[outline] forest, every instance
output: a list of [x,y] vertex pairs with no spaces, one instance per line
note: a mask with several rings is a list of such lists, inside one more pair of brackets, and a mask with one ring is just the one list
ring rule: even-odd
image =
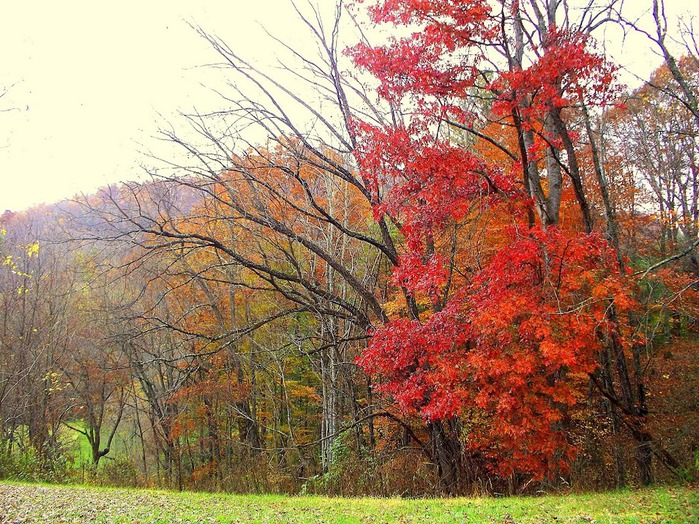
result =
[[[120,183],[61,202],[0,216],[0,478],[232,492],[401,496],[534,493],[559,489],[596,490],[699,478],[699,47],[691,20],[670,20],[662,0],[648,0],[645,18],[626,17],[622,0],[389,0],[338,2],[330,19],[310,3],[297,2],[296,12],[312,45],[304,50],[271,38],[282,58],[277,69],[265,69],[202,28],[193,28],[209,45],[221,77],[219,108],[186,115],[162,131],[162,140],[179,153],[154,157],[147,181]],[[642,37],[658,68],[631,88],[622,83],[622,68],[604,55],[603,32],[609,28]]]

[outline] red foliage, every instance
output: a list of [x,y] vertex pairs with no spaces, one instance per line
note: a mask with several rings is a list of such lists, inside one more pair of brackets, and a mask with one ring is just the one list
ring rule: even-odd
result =
[[454,97],[464,96],[481,74],[476,66],[483,57],[482,53],[471,54],[466,60],[461,50],[472,48],[474,43],[491,40],[497,36],[497,22],[491,16],[491,8],[486,0],[433,1],[423,0],[387,0],[370,7],[370,15],[375,23],[420,26],[420,30],[403,39],[392,39],[388,46],[372,47],[361,44],[349,50],[357,64],[371,70],[382,83],[378,93],[388,100],[398,101],[408,93]]
[[507,475],[514,471],[527,472],[539,477],[564,468],[576,451],[566,440],[565,431],[569,412],[577,404],[579,380],[595,369],[597,353],[602,349],[601,334],[619,328],[609,323],[606,312],[614,297],[616,308],[633,307],[632,299],[623,300],[623,280],[616,270],[613,253],[598,235],[571,235],[551,228],[546,231],[533,230],[524,235],[514,232],[511,244],[495,256],[469,287],[464,288],[451,297],[446,307],[424,321],[400,319],[384,325],[375,332],[369,347],[358,361],[364,369],[383,378],[382,389],[393,395],[403,410],[430,420],[450,418],[473,409],[485,423],[474,424],[469,445],[483,450],[494,459],[501,474]]
[[[533,203],[518,185],[522,175],[523,160],[508,159],[506,165],[439,134],[445,119],[470,128],[482,118],[483,107],[471,112],[463,101],[475,91],[490,102],[490,116],[520,123],[523,129],[538,130],[534,147],[562,147],[554,136],[544,138],[540,128],[547,118],[581,102],[600,105],[609,102],[614,68],[592,49],[588,35],[552,27],[537,27],[539,42],[529,41],[524,68],[510,59],[505,70],[495,73],[487,55],[494,48],[506,55],[512,52],[512,35],[507,35],[507,26],[485,0],[382,0],[369,8],[373,20],[419,29],[409,36],[375,48],[360,44],[349,51],[356,63],[371,72],[380,82],[379,94],[395,107],[403,102],[410,108],[408,122],[382,128],[360,121],[353,122],[359,145],[356,153],[362,176],[375,195],[375,215],[390,217],[405,237],[405,247],[392,281],[414,296],[429,296],[433,310],[416,318],[396,319],[377,329],[359,363],[366,371],[382,377],[382,389],[393,396],[402,409],[430,421],[468,415],[473,418],[468,443],[493,458],[499,473],[526,472],[538,478],[564,469],[576,451],[566,440],[566,424],[578,398],[578,383],[592,371],[606,331],[622,329],[610,323],[606,313],[613,300],[617,310],[633,307],[611,250],[602,237],[550,228],[513,229],[511,241],[468,281],[455,290],[447,290],[449,259],[435,249],[434,239],[452,224],[466,218],[476,206],[490,206],[496,201],[512,202],[512,224],[522,223],[520,209]],[[501,4],[511,23],[520,8],[517,1]]]
[[518,107],[526,126],[545,117],[546,112],[553,108],[573,107],[582,103],[597,105],[610,104],[618,93],[614,86],[613,80],[617,68],[605,60],[603,56],[595,53],[591,47],[589,35],[561,30],[554,27],[546,35],[543,49],[539,50],[537,59],[526,69],[516,69],[501,73],[492,83],[490,87],[499,95],[493,107],[494,114],[509,115]]
[[443,227],[447,220],[464,218],[472,209],[475,201],[483,199],[483,203],[492,202],[494,198],[517,193],[514,180],[498,166],[488,164],[471,151],[442,139],[434,138],[429,131],[429,117],[408,127],[401,126],[381,128],[360,122],[356,124],[359,141],[357,153],[362,175],[378,201],[378,188],[388,188],[380,203],[374,206],[375,216],[389,215],[396,223],[400,223],[408,248],[416,252],[421,250],[430,232]]

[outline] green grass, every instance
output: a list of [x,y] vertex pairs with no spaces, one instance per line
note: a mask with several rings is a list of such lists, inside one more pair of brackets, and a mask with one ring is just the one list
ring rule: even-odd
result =
[[312,496],[293,497],[270,495],[254,495],[250,496],[78,487],[66,487],[9,483],[0,483],[0,523],[40,522],[51,523],[125,523],[130,524],[173,523],[454,523],[599,523],[699,523],[699,490],[691,487],[667,487],[596,494],[509,498],[410,499],[332,498]]

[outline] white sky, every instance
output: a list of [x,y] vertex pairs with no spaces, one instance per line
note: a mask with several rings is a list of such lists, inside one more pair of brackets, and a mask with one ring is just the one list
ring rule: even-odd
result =
[[143,172],[139,165],[146,160],[138,152],[157,132],[159,121],[173,120],[178,109],[190,110],[200,97],[211,96],[200,84],[200,78],[211,73],[198,66],[217,61],[217,56],[187,23],[193,23],[222,36],[244,55],[264,52],[260,21],[272,30],[280,30],[292,16],[286,0],[181,1],[177,0],[123,0],[116,2],[89,0],[25,0],[3,3],[0,19],[0,87],[10,88],[0,103],[0,213],[6,209],[18,210],[42,202],[52,202],[84,190],[89,192],[112,181],[133,178]]
[[[0,99],[0,213],[6,209],[18,210],[44,202],[53,202],[80,192],[90,192],[110,182],[135,178],[142,173],[141,164],[147,161],[138,152],[152,140],[164,118],[175,122],[177,110],[187,111],[212,95],[200,85],[201,79],[212,73],[198,67],[218,60],[211,48],[187,25],[190,21],[219,36],[244,56],[269,57],[275,44],[262,33],[261,23],[275,34],[301,42],[302,35],[287,0],[124,0],[117,2],[90,0],[7,0],[3,2],[0,20],[0,88],[10,88],[6,96]],[[659,59],[637,43],[618,54],[642,75],[659,64]],[[667,0],[668,9],[689,9],[697,0]],[[334,4],[334,0],[313,0],[321,6]],[[650,0],[632,0],[634,4],[650,4]]]

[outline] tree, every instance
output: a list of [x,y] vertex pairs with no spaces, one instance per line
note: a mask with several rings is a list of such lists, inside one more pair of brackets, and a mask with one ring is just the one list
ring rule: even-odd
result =
[[[143,248],[140,257],[168,259],[164,272],[173,277],[166,285],[200,288],[181,316],[154,316],[150,319],[186,337],[199,337],[207,352],[228,351],[234,353],[242,338],[272,322],[279,324],[291,321],[293,347],[317,369],[320,378],[323,412],[319,440],[324,468],[331,467],[333,444],[345,416],[361,417],[357,388],[352,383],[353,359],[375,319],[387,318],[375,291],[383,260],[396,261],[396,251],[389,224],[370,220],[373,195],[356,173],[352,152],[355,132],[349,125],[352,99],[368,114],[384,115],[369,103],[363,87],[340,70],[337,33],[342,12],[339,6],[326,27],[319,12],[298,13],[318,46],[319,56],[306,57],[290,49],[290,56],[302,65],[282,70],[320,95],[318,100],[303,99],[281,81],[249,63],[221,41],[201,32],[239,81],[225,98],[228,111],[189,115],[187,121],[198,137],[186,139],[172,129],[164,132],[169,141],[186,150],[195,162],[153,172],[163,193],[180,191],[193,196],[192,216],[165,197],[156,204],[147,200],[153,197],[137,184],[123,189],[123,195],[105,196],[110,202],[100,210],[111,226],[114,238],[126,239]],[[240,305],[223,297],[245,293],[277,301],[279,308],[262,309],[268,317],[254,319],[250,325],[243,324]],[[264,147],[254,145],[241,130],[253,127],[265,134],[269,143]],[[210,313],[207,322],[196,322],[202,310]],[[307,120],[314,120],[318,124],[307,132]],[[244,363],[241,354],[233,359]]]
[[[685,107],[695,120],[695,124],[699,124],[699,100],[696,85],[681,67],[673,49],[678,45],[686,57],[695,63],[699,57],[699,49],[692,20],[685,20],[680,25],[679,39],[670,33],[669,23],[665,7],[665,0],[652,0],[652,28],[645,28],[640,21],[632,20],[620,14],[619,19],[622,24],[645,36],[653,43],[660,53],[669,73],[675,81],[677,89],[665,90],[666,95],[674,98]],[[660,85],[655,87],[663,89]]]
[[[629,95],[624,106],[609,111],[604,118],[610,157],[623,160],[623,169],[634,173],[638,187],[640,213],[636,211],[625,219],[634,233],[625,241],[625,248],[632,256],[631,264],[640,267],[637,272],[636,294],[643,307],[632,321],[636,331],[644,335],[632,347],[632,370],[623,363],[617,371],[620,377],[626,377],[614,385],[610,366],[614,359],[602,359],[601,377],[605,383],[605,396],[613,398],[613,410],[621,407],[636,420],[644,420],[650,410],[647,401],[647,381],[652,369],[653,353],[658,338],[669,331],[676,334],[681,333],[682,317],[691,318],[692,287],[696,285],[696,165],[696,120],[681,99],[681,89],[666,66],[661,66],[649,81]],[[653,453],[671,470],[677,470],[678,462],[650,436],[627,424],[647,457],[637,457],[644,484],[653,480],[650,457]],[[696,61],[688,56],[677,63],[687,80],[696,76]],[[685,267],[671,270],[668,265],[679,259]],[[645,235],[642,227],[634,222],[647,221]]]
[[[484,442],[498,449],[492,466],[505,477],[515,470],[538,478],[563,472],[573,453],[565,444],[568,415],[577,402],[572,383],[595,370],[594,360],[607,340],[627,344],[623,316],[606,317],[611,307],[627,313],[632,303],[612,249],[593,233],[593,215],[586,192],[582,150],[574,144],[580,107],[602,107],[614,98],[613,67],[595,52],[589,34],[609,19],[615,2],[591,5],[577,15],[558,2],[443,2],[377,2],[369,9],[373,20],[407,26],[417,31],[376,48],[362,43],[351,51],[356,61],[380,80],[379,92],[403,117],[385,126],[356,120],[359,135],[357,155],[363,177],[390,189],[375,213],[398,224],[406,242],[392,281],[406,288],[414,304],[408,318],[394,320],[375,330],[369,348],[360,361],[365,368],[384,377],[384,389],[393,394],[404,410],[419,413],[430,425],[453,428],[440,467],[446,489],[457,489],[461,472],[454,465],[464,431],[470,448],[482,452]],[[479,269],[455,268],[447,253],[440,250],[440,239],[452,226],[469,220],[475,206],[501,210],[514,225],[509,244]],[[486,142],[506,155],[506,163],[495,163],[470,145],[475,141]],[[512,129],[518,140],[514,151],[494,131],[493,122]],[[568,191],[578,208],[567,223],[562,221],[561,202]],[[450,127],[465,131],[473,140],[458,143],[444,130]],[[455,281],[450,275],[461,273],[465,278]],[[484,417],[493,424],[477,424]]]
[[50,470],[62,452],[58,436],[59,427],[67,414],[64,381],[59,362],[68,344],[67,329],[74,281],[71,275],[60,271],[66,253],[64,246],[47,243],[50,214],[7,214],[3,216],[3,264],[0,272],[1,302],[0,354],[3,370],[0,376],[0,426],[3,441],[9,453],[18,448],[23,453],[35,453],[42,467]]
[[[61,356],[60,363],[66,389],[71,401],[66,408],[72,417],[64,423],[67,427],[85,437],[90,447],[92,465],[97,468],[102,458],[110,453],[112,444],[125,412],[130,380],[127,363],[114,340],[110,336],[114,324],[117,320],[110,310],[110,305],[105,298],[108,288],[109,280],[100,283],[96,271],[96,263],[85,253],[77,250],[74,259],[65,272],[74,271],[79,272],[75,288],[81,290],[73,297],[68,329],[69,342],[71,349]],[[109,279],[109,272],[104,275]]]
[[[675,94],[681,91],[667,67],[663,66],[655,72],[649,82],[631,94],[623,109],[613,116],[612,131],[618,138],[618,143],[625,157],[640,175],[659,219],[660,235],[659,255],[663,258],[689,247],[696,240],[699,215],[699,185],[697,161],[697,121]],[[695,86],[698,72],[698,62],[693,57],[686,57],[678,62],[678,71]],[[691,250],[686,258],[695,273],[699,270],[699,263]]]
[[[636,453],[640,480],[651,482],[653,454],[673,468],[673,460],[654,433],[653,396],[647,394],[657,359],[654,334],[669,312],[684,311],[683,328],[690,326],[693,278],[665,268],[692,252],[694,241],[681,245],[682,235],[692,235],[695,121],[669,68],[653,77],[659,91],[644,86],[625,107],[607,107],[617,94],[613,68],[595,48],[592,34],[612,17],[620,1],[592,2],[580,10],[557,0],[501,1],[377,1],[368,11],[375,20],[404,26],[382,46],[368,45],[375,32],[356,33],[363,43],[342,54],[345,8],[340,2],[329,18],[312,6],[297,10],[319,52],[306,56],[286,46],[290,59],[272,72],[248,61],[219,39],[200,31],[230,74],[219,109],[185,115],[186,130],[170,128],[163,135],[187,155],[166,157],[149,183],[124,183],[64,205],[55,222],[84,244],[45,245],[34,230],[43,213],[4,217],[0,351],[0,423],[10,452],[21,443],[55,455],[62,423],[87,437],[95,465],[132,424],[142,476],[168,486],[245,491],[319,489],[347,493],[459,493],[480,482],[509,491],[565,476],[583,442],[628,431],[634,446],[616,448],[617,484],[626,482],[625,455]],[[654,200],[640,204],[633,177],[642,171]],[[660,223],[667,233],[662,255],[649,240]],[[691,81],[696,63],[679,59],[679,72]],[[663,222],[643,214],[654,206],[662,211]]]

